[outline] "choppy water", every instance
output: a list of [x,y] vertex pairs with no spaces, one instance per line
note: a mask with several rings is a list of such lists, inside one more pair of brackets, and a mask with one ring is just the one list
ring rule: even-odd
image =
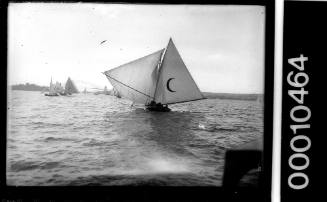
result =
[[245,143],[262,136],[263,132],[263,106],[257,102],[248,101],[210,99],[169,106],[173,111],[168,113],[156,112],[147,112],[140,108],[131,107],[129,101],[106,95],[80,94],[72,96],[48,97],[39,92],[11,91],[8,108],[7,161],[7,185],[48,185],[52,186],[73,185],[157,185],[180,186],[221,186],[224,163],[224,156],[226,149]]

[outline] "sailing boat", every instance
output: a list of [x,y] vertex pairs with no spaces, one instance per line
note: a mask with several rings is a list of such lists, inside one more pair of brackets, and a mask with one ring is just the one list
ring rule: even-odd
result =
[[52,82],[52,78],[51,76],[51,80],[49,88],[49,93],[45,93],[45,96],[59,96],[58,92],[56,92],[55,86]]
[[121,97],[118,91],[114,88],[113,89],[113,95],[117,97],[117,98],[121,98]]
[[64,89],[61,85],[61,83],[57,82],[56,83],[54,86],[54,89],[56,93],[60,94],[60,95],[64,93]]
[[107,86],[105,86],[103,92],[104,93],[102,94],[109,95],[109,90],[108,92]]
[[61,94],[64,95],[71,95],[75,93],[78,93],[78,91],[75,85],[71,79],[70,78],[69,76],[68,79],[65,85],[65,88],[63,93]]
[[138,59],[110,70],[103,72],[106,76],[111,84],[121,97],[131,100],[133,103],[144,104],[149,111],[171,111],[168,107],[169,104],[181,103],[186,102],[205,99],[192,77],[177,50],[171,38],[170,37],[167,47],[151,54]]

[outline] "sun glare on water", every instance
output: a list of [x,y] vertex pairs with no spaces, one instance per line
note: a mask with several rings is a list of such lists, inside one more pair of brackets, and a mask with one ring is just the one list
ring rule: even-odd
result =
[[173,159],[155,158],[148,161],[149,172],[158,173],[177,173],[190,172],[190,168],[184,163],[180,161]]

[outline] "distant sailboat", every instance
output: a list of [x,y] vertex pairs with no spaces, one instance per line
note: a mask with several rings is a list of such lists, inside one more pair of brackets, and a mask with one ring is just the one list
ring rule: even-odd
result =
[[68,77],[68,79],[65,85],[65,87],[63,95],[71,95],[75,93],[78,93],[78,91],[75,85],[72,80]]
[[56,91],[55,86],[52,82],[52,78],[51,76],[51,80],[49,88],[49,93],[46,93],[45,96],[59,96],[59,93]]
[[64,93],[64,89],[61,85],[61,83],[57,82],[56,83],[54,86],[54,89],[56,93],[63,94]]
[[118,91],[114,88],[113,89],[113,95],[117,97],[117,98],[121,98],[121,97]]
[[166,48],[155,52],[151,54],[115,68],[104,72],[104,73],[114,88],[121,97],[131,100],[134,103],[144,104],[149,111],[170,111],[167,104],[172,104],[205,99],[196,84],[180,56],[171,38]]
[[110,95],[110,90],[109,92],[106,85],[104,88],[103,94],[108,95]]

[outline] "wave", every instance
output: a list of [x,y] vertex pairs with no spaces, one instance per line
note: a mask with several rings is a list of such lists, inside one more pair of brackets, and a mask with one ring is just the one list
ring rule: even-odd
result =
[[37,162],[28,162],[22,161],[20,162],[16,162],[12,164],[11,163],[10,169],[11,171],[16,172],[30,170],[38,169],[39,167],[39,163]]
[[101,141],[94,139],[89,140],[88,142],[81,144],[84,146],[103,146],[107,145],[107,142],[103,141]]
[[44,162],[42,163],[41,163],[39,168],[42,169],[46,169],[44,170],[51,169],[58,167],[62,167],[60,162]]
[[202,125],[200,125],[196,128],[192,128],[195,130],[199,130],[211,132],[229,132],[238,131],[238,128],[221,127],[206,125],[208,126]]
[[39,169],[43,169],[45,170],[54,168],[59,167],[60,163],[61,162],[46,162],[28,161],[17,161],[19,162],[14,162],[10,167],[10,171],[14,172],[25,171]]
[[230,126],[224,126],[213,124],[209,124],[207,125],[203,124],[199,124],[198,127],[194,128],[194,127],[191,129],[198,130],[199,130],[211,132],[245,132],[250,131],[252,132],[257,131],[257,127],[241,125],[237,124]]
[[69,138],[54,137],[48,137],[43,140],[44,142],[59,141],[75,141],[75,139]]
[[32,128],[36,129],[41,128],[50,128],[63,127],[67,127],[73,125],[70,123],[50,123],[39,121],[33,121],[32,120],[31,125],[35,126]]
[[67,183],[66,185],[71,186],[131,186],[218,186],[220,185],[217,177],[209,179],[203,180],[203,177],[190,173],[185,174],[172,174],[138,175],[96,175],[85,177],[79,177]]

